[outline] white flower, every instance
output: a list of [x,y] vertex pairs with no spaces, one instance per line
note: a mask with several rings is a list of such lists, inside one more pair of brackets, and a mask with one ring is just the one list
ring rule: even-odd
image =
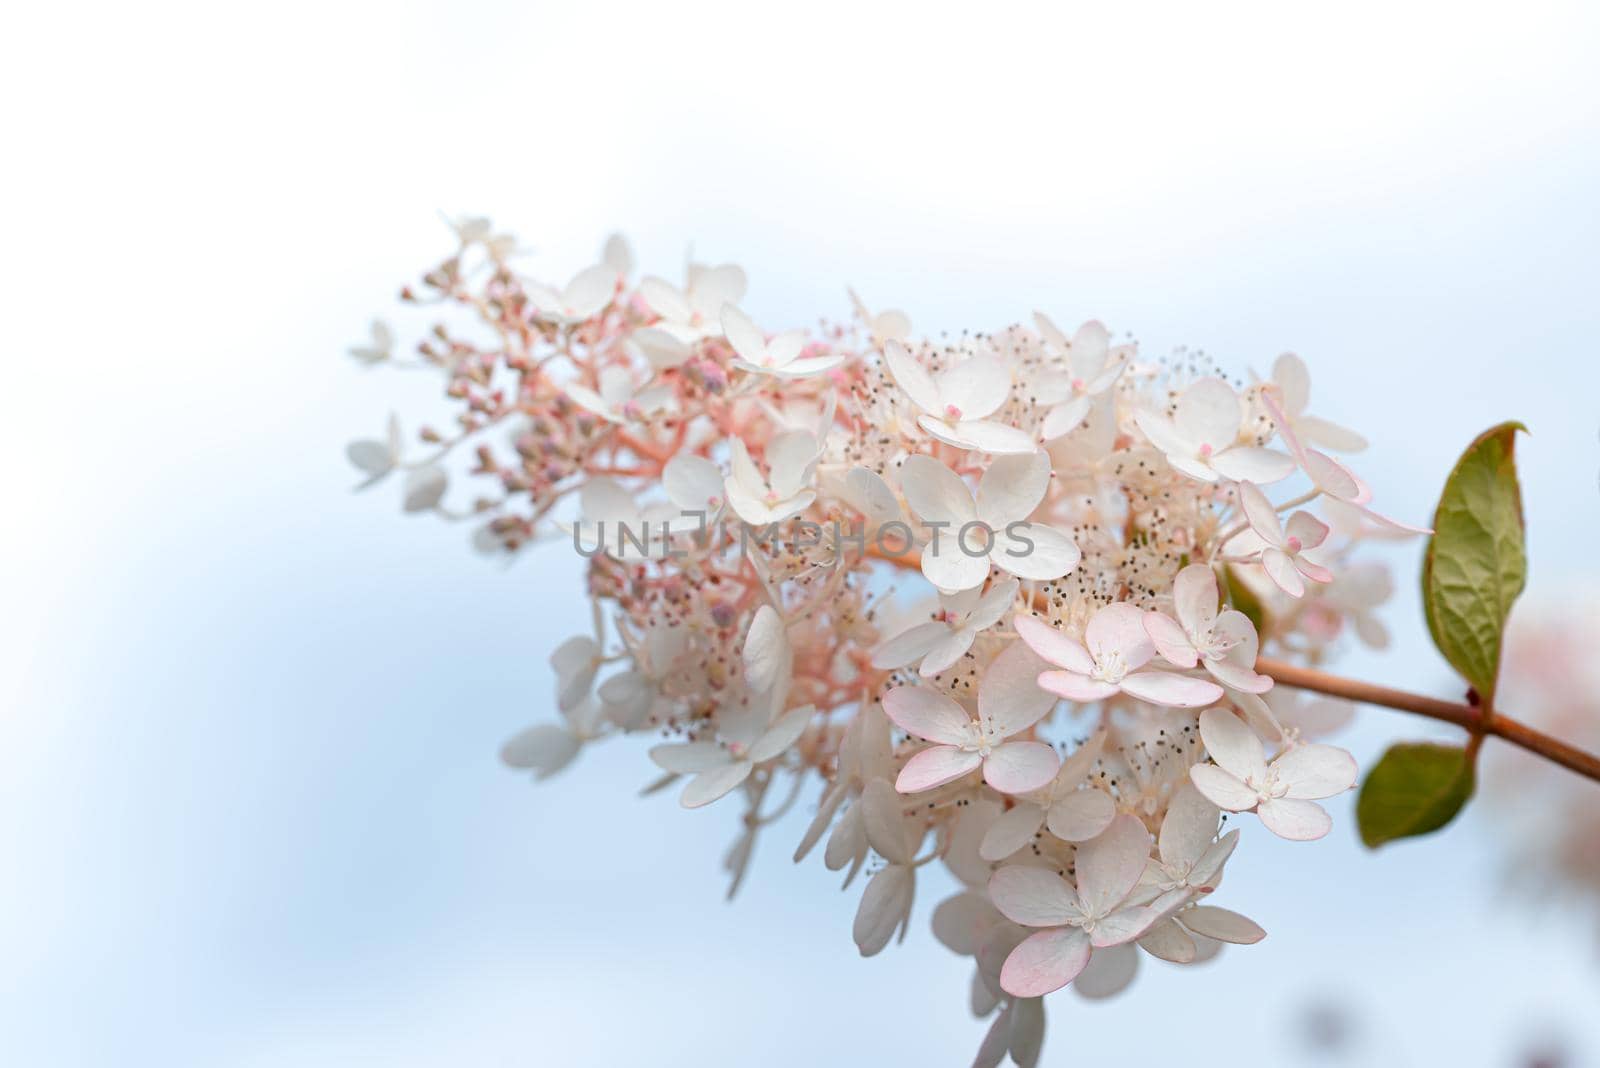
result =
[[1273,366],[1271,380],[1277,387],[1282,398],[1283,412],[1293,430],[1301,439],[1311,445],[1342,452],[1358,452],[1367,448],[1367,441],[1360,434],[1323,419],[1304,414],[1309,402],[1310,382],[1309,372],[1301,359],[1293,353],[1284,353],[1278,357]]
[[743,783],[757,766],[779,758],[802,736],[814,712],[813,706],[807,705],[785,712],[768,726],[762,716],[750,714],[725,716],[717,740],[658,745],[649,751],[649,758],[665,771],[694,776],[684,789],[680,801],[685,808],[701,807],[719,799]]
[[1218,613],[1219,592],[1215,574],[1207,564],[1190,564],[1176,575],[1173,594],[1176,620],[1160,612],[1150,611],[1144,618],[1145,629],[1160,655],[1176,666],[1188,669],[1200,664],[1220,682],[1229,687],[1251,693],[1263,693],[1272,688],[1274,680],[1253,671],[1259,644],[1254,625],[1245,614],[1234,609]]
[[1158,917],[1147,907],[1126,903],[1144,871],[1149,854],[1149,834],[1136,816],[1121,814],[1104,833],[1076,850],[1076,888],[1056,873],[1042,868],[1014,865],[999,869],[989,883],[990,894],[997,908],[1015,923],[1041,929],[1023,940],[1007,957],[1001,973],[1001,986],[1016,997],[1039,997],[1067,985],[1083,971],[1095,949],[1123,944],[1139,937]]
[[931,542],[920,558],[923,574],[941,591],[956,592],[983,584],[992,563],[1022,579],[1051,580],[1068,574],[1077,564],[1081,555],[1073,540],[1053,528],[1026,520],[1044,499],[1050,480],[1049,456],[1037,451],[1026,454],[998,456],[981,477],[976,497],[961,478],[940,462],[922,454],[907,458],[900,472],[900,484],[913,511],[934,530]]
[[771,440],[765,458],[770,473],[764,476],[751,458],[742,439],[730,438],[731,472],[725,483],[727,500],[741,520],[753,524],[770,524],[796,515],[810,505],[816,495],[812,487],[819,450],[816,438],[807,431],[797,430],[781,434]]
[[1184,708],[1201,707],[1222,698],[1223,690],[1214,683],[1169,672],[1142,669],[1157,652],[1143,624],[1145,613],[1132,604],[1121,602],[1101,607],[1088,622],[1082,644],[1041,620],[1021,614],[1013,621],[1019,635],[1040,657],[1062,670],[1044,671],[1038,678],[1038,686],[1069,700],[1085,703],[1104,700],[1120,693],[1155,704]]
[[629,370],[619,365],[608,365],[599,372],[599,390],[595,391],[579,383],[568,383],[563,388],[567,396],[580,407],[612,423],[621,424],[633,419],[640,419],[671,408],[675,399],[672,388],[662,385],[637,389]]
[[1095,398],[1104,393],[1114,385],[1126,366],[1126,360],[1111,350],[1109,333],[1101,322],[1092,319],[1080,326],[1071,340],[1043,313],[1035,312],[1035,322],[1042,336],[1058,351],[1066,356],[1070,374],[1053,376],[1038,386],[1035,397],[1042,403],[1054,404],[1041,425],[1041,436],[1046,442],[1058,438],[1078,427],[1089,413]]
[[732,361],[732,366],[748,372],[788,378],[799,378],[822,373],[839,365],[843,361],[840,355],[805,357],[799,356],[806,344],[805,333],[798,331],[786,332],[767,339],[753,321],[734,305],[728,304],[721,310],[721,321],[725,335],[739,357]]
[[1301,510],[1292,514],[1286,527],[1280,520],[1276,509],[1258,487],[1248,481],[1239,483],[1240,503],[1250,527],[1231,539],[1225,548],[1231,553],[1248,557],[1259,553],[1262,566],[1273,583],[1285,593],[1298,598],[1305,593],[1304,579],[1327,584],[1333,577],[1332,572],[1302,555],[1306,550],[1314,550],[1323,544],[1330,528],[1308,512]]
[[1227,811],[1255,811],[1265,826],[1279,836],[1291,840],[1313,840],[1326,835],[1332,822],[1325,810],[1314,801],[1344,792],[1355,784],[1358,768],[1352,756],[1343,749],[1321,744],[1293,745],[1268,765],[1261,742],[1253,731],[1228,710],[1213,707],[1200,716],[1200,735],[1214,764],[1199,764],[1189,771],[1194,784],[1209,800]]
[[376,482],[395,469],[402,461],[403,445],[401,428],[397,417],[391,413],[384,439],[364,439],[351,442],[346,446],[346,454],[350,463],[369,477],[357,488],[363,488]]
[[878,645],[872,652],[872,666],[882,669],[894,669],[921,659],[919,673],[926,678],[938,675],[959,661],[970,648],[979,633],[999,622],[1014,603],[1019,587],[1018,580],[1011,578],[994,584],[985,594],[977,586],[952,594],[940,594],[941,611],[938,619],[915,626]]
[[615,268],[608,264],[601,263],[579,271],[563,290],[536,283],[527,283],[526,292],[529,300],[541,318],[562,323],[573,323],[588,319],[606,308],[614,299],[620,278]]
[[1054,699],[1031,684],[1038,665],[1026,648],[1013,643],[985,672],[979,683],[977,719],[949,695],[918,686],[899,686],[885,693],[882,706],[890,719],[908,733],[935,743],[914,755],[901,770],[895,785],[901,793],[919,792],[941,786],[982,767],[984,781],[1001,793],[1021,793],[1041,788],[1055,776],[1060,762],[1053,748],[1038,741],[1006,740],[1031,727],[1052,710]]
[[431,465],[410,472],[405,482],[402,500],[403,512],[416,513],[430,511],[439,506],[448,486],[448,474],[442,467]]
[[1203,378],[1190,385],[1178,398],[1173,418],[1142,409],[1134,415],[1138,426],[1174,469],[1200,481],[1213,482],[1219,478],[1267,483],[1278,481],[1293,473],[1295,461],[1279,452],[1238,442],[1243,415],[1240,398],[1228,384],[1217,378]]
[[708,336],[716,336],[721,332],[720,315],[724,305],[737,304],[745,297],[747,283],[744,271],[736,265],[726,264],[714,267],[692,264],[688,267],[685,287],[681,290],[658,277],[644,277],[638,287],[639,295],[650,309],[661,318],[652,327],[686,346]]
[[1106,739],[1106,732],[1102,729],[1063,762],[1055,778],[1042,789],[1017,796],[1015,805],[991,824],[980,845],[980,857],[991,862],[1004,860],[1029,844],[1043,827],[1063,841],[1078,843],[1093,839],[1108,827],[1116,814],[1116,807],[1109,795],[1093,787],[1081,788],[1099,758]]
[[364,364],[371,365],[391,359],[394,342],[393,333],[387,324],[380,320],[373,320],[370,326],[370,341],[366,345],[350,347],[348,354]]
[[1030,436],[1013,427],[986,420],[1006,403],[1012,381],[1009,369],[999,361],[975,356],[932,377],[899,341],[891,340],[884,345],[884,363],[897,384],[923,413],[917,424],[936,439],[966,449],[974,449],[996,454],[1035,452],[1037,445]]
[[572,527],[577,544],[587,553],[602,552],[617,560],[641,560],[659,556],[666,549],[666,535],[678,531],[688,532],[689,524],[682,520],[679,510],[668,504],[657,504],[641,507],[625,488],[608,476],[590,478],[579,491],[580,519]]
[[583,744],[599,736],[604,717],[604,705],[593,696],[586,696],[572,708],[564,711],[564,722],[559,724],[539,724],[524,729],[505,742],[499,753],[503,762],[512,768],[533,770],[535,779],[542,780],[567,766],[575,757]]

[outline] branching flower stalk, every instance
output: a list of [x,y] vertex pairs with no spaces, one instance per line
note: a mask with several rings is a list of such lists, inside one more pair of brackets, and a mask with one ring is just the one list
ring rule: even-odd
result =
[[[1093,320],[1068,333],[1044,316],[994,332],[919,340],[905,315],[855,306],[852,320],[806,332],[762,330],[742,309],[747,281],[739,267],[691,265],[681,282],[634,277],[631,253],[619,239],[562,287],[533,281],[514,268],[515,244],[481,220],[465,220],[456,250],[401,296],[440,315],[413,355],[397,360],[393,332],[379,324],[357,359],[435,369],[460,412],[450,430],[422,428],[415,460],[398,422],[348,451],[369,484],[403,473],[403,508],[471,523],[479,551],[507,556],[549,539],[587,573],[591,625],[552,651],[556,710],[505,743],[503,760],[545,779],[597,741],[626,735],[652,739],[653,789],[677,788],[683,805],[743,808],[740,832],[726,858],[732,895],[777,816],[811,796],[815,816],[792,852],[865,884],[851,935],[867,957],[906,935],[920,872],[941,862],[962,888],[931,911],[935,936],[976,964],[970,1004],[992,1022],[976,1062],[1035,1064],[1043,1038],[1043,996],[1064,987],[1099,998],[1127,988],[1145,955],[1185,967],[1265,936],[1253,921],[1208,902],[1239,839],[1222,814],[1253,812],[1270,831],[1294,841],[1323,837],[1332,821],[1317,801],[1351,789],[1358,771],[1348,752],[1316,740],[1348,718],[1348,706],[1311,693],[1401,707],[1499,736],[1597,778],[1595,759],[1494,714],[1338,679],[1299,665],[1325,663],[1350,636],[1374,646],[1388,641],[1375,612],[1392,588],[1383,568],[1360,557],[1366,542],[1426,532],[1372,511],[1369,488],[1330,452],[1365,448],[1358,434],[1308,413],[1309,375],[1297,356],[1280,356],[1265,379],[1227,378],[1200,353],[1152,360]],[[445,505],[450,463],[471,456],[464,473],[482,486],[469,505]]]

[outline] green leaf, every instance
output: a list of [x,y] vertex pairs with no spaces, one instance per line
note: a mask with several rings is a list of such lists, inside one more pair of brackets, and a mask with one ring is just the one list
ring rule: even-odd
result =
[[1428,544],[1422,567],[1423,601],[1428,626],[1437,648],[1473,687],[1486,707],[1492,703],[1499,668],[1502,634],[1511,606],[1526,584],[1527,561],[1520,491],[1514,463],[1514,439],[1522,424],[1508,421],[1480,435],[1461,456],[1447,481],[1432,523],[1435,531]]
[[1392,746],[1369,772],[1358,797],[1356,810],[1361,839],[1371,849],[1396,839],[1426,834],[1442,828],[1456,816],[1474,791],[1474,770],[1465,748],[1429,743],[1400,743]]
[[1265,612],[1262,602],[1248,586],[1240,580],[1235,568],[1230,565],[1225,568],[1225,575],[1228,597],[1233,608],[1241,612],[1249,618],[1259,635],[1264,634]]

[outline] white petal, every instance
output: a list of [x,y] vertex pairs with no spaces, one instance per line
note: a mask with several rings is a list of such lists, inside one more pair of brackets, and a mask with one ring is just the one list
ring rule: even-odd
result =
[[895,382],[923,412],[942,415],[938,389],[930,375],[900,342],[891,340],[884,346],[884,362]]
[[1269,484],[1287,478],[1296,468],[1292,458],[1276,451],[1254,446],[1238,446],[1218,452],[1211,457],[1211,466],[1223,477],[1234,480],[1247,480],[1262,484]]
[[1089,413],[1092,403],[1092,398],[1088,396],[1078,396],[1054,407],[1047,414],[1042,424],[1040,433],[1043,440],[1049,442],[1065,435],[1078,427]]
[[1285,544],[1283,527],[1275,509],[1263,492],[1253,482],[1245,481],[1238,486],[1241,507],[1254,532],[1270,546],[1282,549]]
[[1262,802],[1256,811],[1263,825],[1282,838],[1297,841],[1308,841],[1321,838],[1331,829],[1332,821],[1324,809],[1313,801],[1283,798]]
[[533,770],[539,778],[547,777],[566,766],[577,755],[581,742],[573,733],[562,726],[554,724],[540,724],[526,729],[513,736],[501,748],[500,755],[503,762],[514,768]]
[[413,471],[406,480],[403,498],[403,510],[409,514],[434,509],[440,502],[448,486],[448,476],[444,469],[434,466],[430,466]]
[[1183,926],[1196,933],[1225,942],[1236,944],[1253,944],[1265,938],[1266,932],[1251,920],[1235,912],[1214,906],[1196,906],[1180,913],[1177,918]]
[[1039,445],[1032,436],[1014,427],[990,420],[965,420],[950,426],[930,427],[925,419],[918,424],[939,439],[960,447],[998,455],[1034,453]]
[[1216,620],[1218,612],[1218,587],[1215,573],[1208,565],[1196,563],[1185,567],[1179,572],[1174,581],[1174,606],[1178,619],[1189,632],[1204,632]]
[[1220,708],[1212,708],[1202,713],[1199,720],[1200,735],[1208,753],[1217,764],[1240,780],[1262,780],[1265,772],[1264,752],[1261,741],[1249,727],[1230,711]]
[[1219,452],[1234,445],[1242,417],[1239,398],[1232,388],[1219,378],[1201,378],[1189,386],[1178,399],[1173,418],[1174,424],[1183,437],[1200,445],[1208,445]]
[[1109,796],[1098,789],[1084,788],[1072,792],[1054,802],[1048,810],[1047,826],[1052,834],[1068,842],[1083,842],[1091,840],[1103,833],[1116,816],[1116,806]]
[[721,309],[720,319],[724,334],[738,355],[750,364],[761,365],[767,356],[767,345],[763,334],[751,319],[735,305],[727,304]]
[[901,667],[922,659],[937,645],[951,634],[950,628],[944,623],[930,621],[913,627],[880,644],[873,649],[871,663],[873,667],[880,669],[891,669]]
[[998,869],[988,882],[989,897],[1001,913],[1014,922],[1028,927],[1056,927],[1079,918],[1077,896],[1070,885],[1053,871],[1025,865],[1011,865]]
[[1186,931],[1173,920],[1167,919],[1152,926],[1138,939],[1137,944],[1144,950],[1161,959],[1180,964],[1191,963],[1195,958],[1195,943]]
[[895,724],[910,734],[939,744],[960,746],[975,740],[975,725],[971,717],[962,706],[946,694],[921,686],[899,686],[887,691],[882,700],[883,710]]
[[1064,576],[1076,568],[1081,558],[1080,549],[1069,536],[1051,527],[1035,523],[1017,523],[995,531],[995,546],[990,555],[991,561],[1019,578],[1040,581],[1050,581]]
[[1013,625],[1024,642],[1040,656],[1050,663],[1079,674],[1088,675],[1096,669],[1093,660],[1083,646],[1058,629],[1035,617],[1018,614],[1013,621]]
[[976,505],[978,517],[992,527],[999,529],[1014,521],[1026,519],[1044,498],[1049,483],[1051,467],[1048,455],[1041,450],[1028,454],[1016,454],[997,457],[983,474],[978,487]]
[[950,950],[964,956],[973,956],[977,950],[982,930],[997,921],[999,917],[985,895],[967,890],[945,899],[935,908],[931,920],[931,925],[936,938]]
[[1192,865],[1214,841],[1219,824],[1219,808],[1199,792],[1192,783],[1183,783],[1175,791],[1170,801],[1160,829],[1158,840],[1158,850],[1162,860],[1169,864],[1180,863]]
[[1321,799],[1341,793],[1353,787],[1358,776],[1358,768],[1353,756],[1342,748],[1323,744],[1299,745],[1278,757],[1272,764],[1278,779],[1288,787],[1287,797],[1295,799]]
[[900,472],[900,484],[913,511],[925,522],[951,524],[940,535],[941,548],[953,542],[960,527],[978,517],[971,492],[960,478],[942,463],[930,457],[915,454],[905,460]]
[[994,748],[988,757],[983,760],[984,781],[998,792],[1009,794],[1026,793],[1043,788],[1053,779],[1059,769],[1059,758],[1052,746],[1036,741],[1011,741]]
[[1283,405],[1288,415],[1295,416],[1304,411],[1309,401],[1309,373],[1304,363],[1296,354],[1285,352],[1274,361],[1271,377],[1282,393]]
[[1193,668],[1198,662],[1198,654],[1182,625],[1161,612],[1151,611],[1144,616],[1145,628],[1160,655],[1175,666],[1182,668]]
[[1118,909],[1099,921],[1091,935],[1091,942],[1097,949],[1125,944],[1142,936],[1160,917],[1160,913],[1153,909],[1140,906]]
[[748,760],[739,760],[722,766],[709,769],[697,775],[685,788],[679,799],[684,808],[697,808],[711,803],[726,795],[745,781],[754,767]]
[[936,624],[942,632],[927,652],[919,668],[919,674],[925,678],[936,677],[957,663],[967,653],[976,637],[974,630],[968,627],[952,630],[941,624]]
[[845,486],[848,503],[875,525],[901,518],[901,511],[898,499],[883,477],[870,469],[857,466],[848,472],[845,479]]
[[941,592],[953,592],[981,586],[989,577],[991,565],[989,556],[970,556],[963,549],[955,531],[941,532],[937,544],[931,543],[923,550],[920,565],[924,576]]
[[898,927],[905,923],[910,911],[914,893],[915,879],[913,869],[902,865],[890,865],[876,873],[866,886],[853,926],[853,937],[862,956],[873,956],[887,946]]
[[950,417],[957,420],[982,420],[1005,404],[1009,392],[1011,379],[1008,369],[998,361],[983,357],[973,357],[944,372],[936,379],[941,401],[940,409],[934,413],[943,416],[949,415],[946,406],[953,406],[961,413]]
[[346,448],[346,454],[352,465],[369,475],[382,475],[394,467],[394,457],[387,443],[374,440],[360,440],[349,443]]
[[902,799],[888,782],[880,778],[874,778],[864,787],[860,802],[864,829],[870,846],[892,864],[905,864],[911,862],[913,846],[906,828]]
[[1080,996],[1093,1000],[1101,1000],[1113,997],[1124,990],[1132,983],[1138,970],[1139,954],[1132,944],[1125,944],[1096,950],[1092,956],[1089,963],[1074,982],[1073,988]]
[[1144,612],[1130,603],[1120,602],[1100,608],[1090,620],[1085,630],[1085,646],[1097,662],[1115,653],[1130,670],[1143,666],[1154,656],[1155,648],[1144,627],[1143,620]]
[[651,748],[648,755],[653,762],[664,770],[676,774],[695,774],[733,762],[732,758],[721,745],[710,741],[662,744]]
[[759,764],[772,759],[787,751],[803,735],[815,712],[813,706],[807,705],[787,711],[750,746],[746,758],[753,763]]
[[1243,781],[1217,766],[1210,764],[1199,764],[1190,769],[1191,781],[1203,796],[1222,808],[1231,811],[1245,811],[1254,807],[1259,799],[1257,793],[1245,785]]
[[1086,913],[1104,917],[1130,893],[1143,873],[1150,854],[1150,837],[1142,822],[1131,814],[1123,814],[1116,817],[1104,832],[1078,849],[1076,865],[1079,898]]
[[1018,804],[994,822],[983,838],[980,847],[980,855],[982,859],[993,862],[1004,860],[1029,844],[1044,824],[1045,811],[1037,805],[1024,802]]
[[680,510],[705,512],[708,523],[721,506],[725,480],[718,466],[708,459],[686,452],[679,452],[668,461],[662,471],[663,486],[668,496]]
[[924,749],[913,756],[901,770],[894,786],[900,793],[914,793],[934,788],[960,778],[979,768],[983,762],[978,753],[941,745]]
[[990,735],[997,738],[1006,738],[1029,728],[1049,713],[1056,703],[1056,696],[1041,690],[1035,680],[1049,666],[1023,642],[1011,642],[991,663],[980,678],[978,703],[980,718]]
[[772,689],[784,668],[789,655],[789,645],[783,620],[772,606],[764,604],[756,612],[745,639],[742,655],[746,679],[751,689],[758,693],[765,693]]
[[1161,671],[1139,671],[1125,676],[1120,685],[1122,691],[1140,700],[1169,707],[1200,708],[1221,699],[1224,695],[1221,687],[1210,681]]

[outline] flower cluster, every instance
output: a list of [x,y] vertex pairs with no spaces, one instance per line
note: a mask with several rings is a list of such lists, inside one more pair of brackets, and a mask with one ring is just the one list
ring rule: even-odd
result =
[[[1043,996],[1067,985],[1089,998],[1126,988],[1143,954],[1186,967],[1265,936],[1253,921],[1209,902],[1238,839],[1225,814],[1249,812],[1284,839],[1317,839],[1331,824],[1319,801],[1351,788],[1358,770],[1347,752],[1314,740],[1348,711],[1275,689],[1257,654],[1322,661],[1349,632],[1371,645],[1386,640],[1373,611],[1390,591],[1383,570],[1351,558],[1360,542],[1412,530],[1373,511],[1368,486],[1326,451],[1364,448],[1357,434],[1310,414],[1306,366],[1284,354],[1263,379],[1230,380],[1198,353],[1152,360],[1093,320],[1068,333],[1043,316],[990,333],[918,339],[904,313],[855,307],[851,322],[775,333],[745,312],[746,277],[739,267],[691,265],[681,281],[634,277],[630,250],[618,239],[563,287],[533,283],[513,268],[515,244],[473,219],[458,225],[459,248],[402,298],[440,309],[441,321],[411,355],[397,355],[387,326],[353,354],[366,363],[435,367],[461,409],[456,427],[419,433],[425,455],[410,458],[399,426],[349,449],[368,482],[404,472],[404,507],[470,522],[480,551],[514,554],[545,538],[573,544],[593,602],[593,627],[555,650],[556,714],[506,742],[503,760],[545,778],[598,740],[631,734],[654,740],[648,756],[689,809],[715,804],[741,810],[740,834],[726,858],[733,892],[759,839],[802,798],[816,812],[793,852],[863,886],[852,937],[870,957],[908,930],[918,881],[938,861],[961,888],[931,911],[935,936],[975,962],[972,1009],[994,1019],[977,1062],[1034,1064],[1043,1038]],[[471,449],[481,492],[469,506],[446,506],[449,457]]]

